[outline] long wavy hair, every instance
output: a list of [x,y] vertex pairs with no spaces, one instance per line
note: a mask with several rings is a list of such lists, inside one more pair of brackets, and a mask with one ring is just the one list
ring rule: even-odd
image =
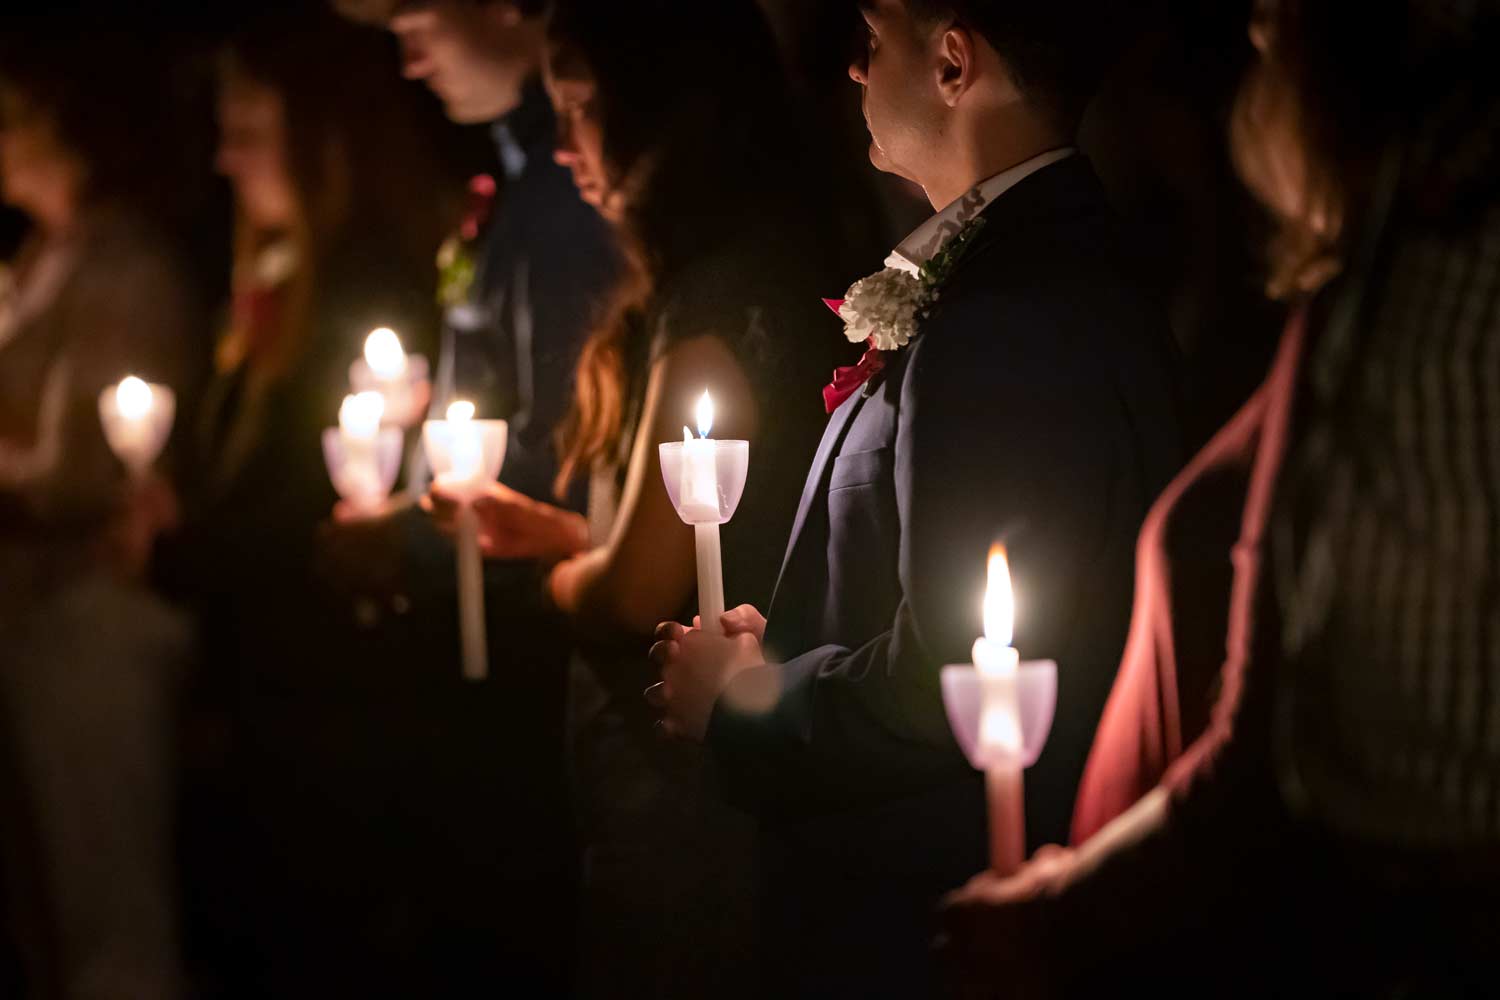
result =
[[556,0],[549,24],[549,60],[554,78],[591,80],[596,86],[610,184],[623,200],[623,217],[618,227],[628,266],[605,318],[586,342],[579,358],[573,403],[559,432],[560,468],[555,488],[560,497],[575,477],[618,454],[626,434],[631,390],[646,365],[646,314],[654,295],[686,264],[735,232],[768,196],[781,202],[796,197],[793,183],[799,151],[783,69],[771,30],[754,0],[645,0],[627,5],[614,0]]
[[1339,271],[1361,207],[1367,202],[1382,150],[1401,105],[1402,50],[1409,4],[1404,0],[1367,0],[1352,17],[1350,8],[1317,0],[1258,0],[1250,29],[1261,56],[1242,84],[1231,119],[1230,134],[1233,159],[1244,183],[1272,212],[1277,229],[1270,246],[1268,292],[1278,299],[1296,298],[1317,290]]

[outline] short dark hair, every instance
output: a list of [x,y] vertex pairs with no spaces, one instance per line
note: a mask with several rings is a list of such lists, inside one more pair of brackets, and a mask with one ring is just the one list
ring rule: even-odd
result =
[[1123,20],[1112,0],[904,0],[912,17],[925,22],[953,21],[980,33],[1005,61],[1017,85],[1027,100],[1050,109],[1069,130],[1074,129],[1114,59],[1123,49]]

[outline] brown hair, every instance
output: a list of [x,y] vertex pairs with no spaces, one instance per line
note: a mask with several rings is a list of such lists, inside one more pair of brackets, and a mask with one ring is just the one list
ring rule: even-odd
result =
[[1353,216],[1365,202],[1397,109],[1406,4],[1403,0],[1371,0],[1359,6],[1358,25],[1351,25],[1348,10],[1338,5],[1302,0],[1258,0],[1250,29],[1262,56],[1241,85],[1230,124],[1232,154],[1241,179],[1274,215],[1277,231],[1270,244],[1268,292],[1282,300],[1313,293],[1339,272],[1356,220]]
[[745,215],[766,204],[768,190],[779,203],[794,199],[799,144],[792,138],[785,80],[773,36],[754,0],[647,0],[627,5],[614,0],[556,0],[549,27],[551,71],[560,78],[581,77],[595,81],[611,183],[623,197],[624,218],[619,228],[628,264],[608,316],[584,344],[578,364],[573,404],[559,432],[560,464],[555,489],[560,497],[575,476],[616,454],[624,440],[632,385],[644,375],[647,359],[647,310],[653,297],[682,267],[746,224]]
[[[281,317],[271,368],[285,371],[305,344],[317,281],[335,254],[368,252],[368,248],[348,246],[353,228],[379,239],[379,249],[400,254],[413,270],[429,266],[450,209],[429,194],[443,190],[440,165],[421,120],[420,93],[400,81],[391,40],[381,32],[351,25],[325,12],[270,14],[234,35],[221,55],[221,76],[225,82],[243,81],[270,89],[282,98],[286,167],[298,212],[290,234],[298,263]],[[248,273],[263,234],[253,233],[241,220],[236,223],[235,273]]]

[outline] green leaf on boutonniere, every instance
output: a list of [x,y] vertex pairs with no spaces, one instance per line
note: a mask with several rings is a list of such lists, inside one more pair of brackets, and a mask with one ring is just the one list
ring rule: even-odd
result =
[[438,274],[437,301],[442,307],[450,307],[466,303],[469,299],[470,291],[476,276],[477,270],[470,244],[455,234],[443,243],[437,256]]
[[962,227],[933,257],[922,266],[920,274],[923,281],[929,288],[936,289],[944,283],[975,237],[982,229],[986,222],[984,216],[976,216]]

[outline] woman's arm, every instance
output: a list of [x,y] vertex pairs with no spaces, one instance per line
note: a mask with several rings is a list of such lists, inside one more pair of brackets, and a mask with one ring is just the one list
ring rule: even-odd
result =
[[713,396],[716,412],[713,436],[722,439],[751,438],[759,416],[748,378],[726,343],[716,336],[704,335],[674,343],[654,364],[649,377],[640,425],[632,448],[618,514],[608,543],[557,565],[549,578],[548,587],[554,602],[589,632],[649,634],[661,620],[678,615],[696,585],[694,533],[679,519],[667,495],[659,467],[658,444],[681,439],[683,426],[692,424],[695,402],[706,388]]

